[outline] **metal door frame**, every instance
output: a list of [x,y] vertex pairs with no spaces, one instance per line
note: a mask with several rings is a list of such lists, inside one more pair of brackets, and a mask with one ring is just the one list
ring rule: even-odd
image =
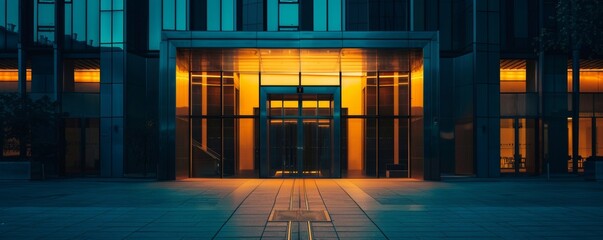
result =
[[[260,157],[259,161],[260,165],[260,177],[265,178],[270,177],[270,164],[268,156],[269,152],[268,139],[267,133],[268,129],[268,114],[267,103],[269,94],[328,94],[333,96],[332,130],[332,153],[329,176],[333,178],[341,178],[340,163],[340,139],[341,135],[340,131],[341,111],[341,107],[340,86],[260,86],[259,105],[260,106],[259,127],[260,143],[259,141]],[[298,148],[298,171],[300,164],[303,164],[303,160],[299,158],[300,153]],[[303,133],[303,122],[300,126],[299,120],[304,120],[300,117],[298,120],[298,134],[301,126]],[[301,144],[299,140],[300,136],[298,135],[297,148]],[[298,106],[298,110],[301,110],[301,106]],[[298,176],[301,177],[301,173],[298,172]]]

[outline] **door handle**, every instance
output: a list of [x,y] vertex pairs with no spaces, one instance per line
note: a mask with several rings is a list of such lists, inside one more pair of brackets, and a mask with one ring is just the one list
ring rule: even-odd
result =
[[303,147],[297,147],[298,150],[303,150]]

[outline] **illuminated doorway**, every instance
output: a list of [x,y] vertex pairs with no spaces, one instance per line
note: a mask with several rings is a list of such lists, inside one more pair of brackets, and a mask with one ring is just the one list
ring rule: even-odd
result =
[[[589,157],[596,156],[601,156],[603,152],[603,118],[595,117],[579,117],[579,131],[578,152],[577,172],[584,172],[584,163]],[[567,172],[574,172],[573,167],[572,148],[573,144],[572,139],[572,122],[570,117],[568,120],[568,152],[569,154],[567,164]]]
[[260,122],[260,144],[263,144],[260,155],[261,177],[340,177],[340,142],[339,138],[340,132],[340,108],[339,87],[271,87],[261,87]]
[[[427,173],[435,177],[439,176],[435,168],[426,168],[425,155],[437,150],[427,151],[424,124],[432,121],[425,118],[425,83],[429,83],[437,72],[425,70],[423,62],[424,51],[418,47],[410,49],[350,48],[215,48],[176,49],[175,72],[171,87],[175,88],[173,109],[176,116],[168,135],[173,136],[174,145],[166,145],[174,152],[174,165],[169,161],[160,163],[173,168],[176,178],[199,177],[258,177],[263,178],[286,177],[409,177],[423,179]],[[162,174],[173,174],[170,169],[158,171]],[[303,116],[309,112],[314,108],[313,116]],[[273,115],[276,110],[281,115]]]
[[539,165],[536,159],[537,150],[536,146],[537,136],[536,120],[527,118],[507,118],[501,119],[500,128],[500,170],[501,174],[509,173],[520,174],[536,174],[539,170]]

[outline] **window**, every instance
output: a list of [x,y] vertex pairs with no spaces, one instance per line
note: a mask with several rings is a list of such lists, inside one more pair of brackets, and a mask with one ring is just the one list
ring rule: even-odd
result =
[[297,0],[280,0],[279,7],[279,30],[299,30],[299,5]]
[[68,49],[78,49],[95,48],[99,47],[99,24],[100,4],[99,0],[77,0],[73,1],[65,2],[65,47]]
[[53,46],[55,39],[55,26],[54,19],[55,9],[55,5],[54,1],[48,0],[39,0],[34,3],[34,42],[39,46]]
[[351,31],[404,31],[409,29],[409,12],[410,4],[408,0],[347,0],[345,9],[346,13],[346,30]]
[[237,0],[237,30],[242,31],[261,31],[265,29],[264,20],[265,5],[263,0]]
[[0,49],[8,48],[15,49],[17,48],[18,34],[19,28],[18,24],[19,1],[7,0],[0,0]]

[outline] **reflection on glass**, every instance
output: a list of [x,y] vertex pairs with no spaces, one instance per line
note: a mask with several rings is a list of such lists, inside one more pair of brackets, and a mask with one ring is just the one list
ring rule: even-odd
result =
[[293,27],[295,28],[299,26],[299,15],[298,4],[280,4],[279,7],[279,27]]
[[536,121],[533,119],[518,118],[520,119],[501,119],[500,126],[500,173],[528,173],[532,174],[538,172],[540,167],[536,165],[536,150],[534,146],[536,141],[535,127]]
[[99,119],[77,119],[67,118],[64,123],[65,125],[65,167],[65,174],[70,175],[76,175],[80,176],[85,175],[98,175],[100,170],[99,143]]
[[597,118],[596,121],[596,144],[597,142],[596,151],[596,156],[603,156],[603,118]]
[[[266,146],[269,163],[269,177],[303,176],[326,177],[331,174],[333,152],[341,150],[343,176],[368,177],[408,176],[414,158],[414,164],[422,165],[423,105],[423,78],[422,55],[419,51],[396,50],[356,49],[190,49],[191,55],[179,54],[176,81],[177,90],[176,99],[178,107],[191,112],[178,111],[183,117],[188,114],[191,121],[190,142],[191,176],[220,177],[254,176],[258,172],[259,146]],[[300,82],[304,86],[341,86],[341,149],[333,149],[334,119],[333,95],[307,92],[296,94],[269,94],[266,102],[268,119],[261,123],[253,116],[259,116],[259,91],[264,86],[298,86]],[[259,124],[266,125],[267,143],[259,143]],[[420,168],[414,176],[421,176]]]

